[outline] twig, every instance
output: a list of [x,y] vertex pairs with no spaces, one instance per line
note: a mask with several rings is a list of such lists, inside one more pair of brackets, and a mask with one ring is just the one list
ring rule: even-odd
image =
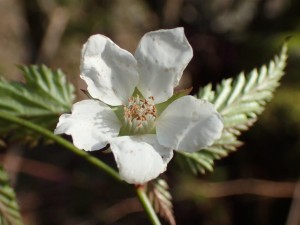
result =
[[[55,182],[60,182],[65,179],[69,177],[69,175],[61,169],[59,167],[41,162],[40,162],[22,157],[18,156],[14,154],[0,154],[0,161],[8,172],[12,172],[17,173],[21,172],[32,176]],[[17,167],[11,162],[21,162]]]
[[[10,183],[13,187],[17,183],[18,173],[20,167],[22,163],[22,159],[21,157],[17,157],[18,154],[20,154],[20,144],[15,144],[8,147],[8,153],[2,156],[2,158],[0,154],[0,159],[5,169],[9,175],[10,179]],[[10,169],[7,171],[7,168],[9,165]]]
[[300,181],[299,179],[295,187],[294,192],[293,198],[290,209],[288,216],[286,225],[299,225],[300,223]]
[[53,11],[49,19],[50,21],[44,36],[42,42],[38,56],[38,61],[48,61],[52,59],[57,51],[58,47],[59,47],[60,41],[69,20],[69,15],[65,9],[61,7],[56,7]]
[[180,14],[182,9],[182,5],[183,1],[181,0],[167,0],[163,11],[163,25],[166,26],[174,26],[179,23],[178,22],[180,18]]
[[119,202],[111,207],[105,210],[104,213],[102,210],[102,215],[106,215],[104,219],[106,224],[112,224],[121,218],[125,217],[127,215],[132,213],[139,212],[143,211],[143,209],[136,198],[129,198]]
[[[177,191],[181,193],[181,198],[188,198],[197,196],[199,197],[214,198],[218,198],[236,195],[240,195],[249,194],[267,197],[276,198],[292,198],[294,190],[296,185],[295,182],[278,182],[256,179],[239,179],[237,180],[228,181],[222,182],[212,182],[194,181],[190,183],[188,182],[177,187]],[[198,187],[200,188],[193,188]]]

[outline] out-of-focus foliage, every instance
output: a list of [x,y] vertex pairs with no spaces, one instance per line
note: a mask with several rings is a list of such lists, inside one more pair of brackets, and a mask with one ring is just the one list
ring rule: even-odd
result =
[[[52,71],[45,66],[22,66],[21,69],[24,73],[25,83],[7,81],[7,80],[1,77],[0,84],[0,113],[7,113],[33,122],[49,129],[53,129],[57,122],[58,116],[64,112],[70,111],[74,98],[75,98],[73,85],[67,82],[66,77],[61,70]],[[36,134],[32,137],[32,132],[19,127],[17,125],[0,120],[0,137],[4,138],[8,138],[12,140],[28,141],[35,142],[39,140]]]
[[207,170],[212,171],[214,159],[218,159],[222,157],[227,156],[229,152],[236,150],[237,147],[241,145],[241,142],[237,139],[241,132],[246,130],[257,120],[257,116],[263,111],[267,102],[270,101],[277,86],[279,86],[279,82],[284,73],[287,57],[287,47],[285,43],[279,56],[275,56],[275,59],[269,63],[268,67],[264,65],[259,70],[255,69],[246,76],[243,72],[237,76],[234,80],[231,78],[223,80],[220,85],[217,86],[216,91],[212,91],[212,85],[210,84],[201,89],[198,95],[198,98],[205,99],[214,104],[218,112],[222,115],[224,122],[224,128],[222,137],[211,146],[204,150],[193,153],[180,153],[181,157],[180,162],[184,164],[183,166],[188,167],[196,174],[199,172],[203,173]]
[[9,183],[8,177],[5,171],[3,169],[1,165],[0,167],[0,224],[3,225],[23,225],[22,219],[19,211],[19,207],[16,201],[16,198],[14,190],[11,187]]

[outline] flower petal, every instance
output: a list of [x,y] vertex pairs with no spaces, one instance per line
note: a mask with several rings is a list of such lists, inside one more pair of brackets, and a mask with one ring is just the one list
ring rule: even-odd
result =
[[223,128],[223,123],[221,117],[212,104],[203,100],[196,99],[195,97],[189,96],[185,96],[176,100],[165,109],[157,121],[156,129],[158,142],[163,145],[181,151],[193,152],[204,148],[213,144],[213,142],[221,136]]
[[127,103],[128,99],[132,94],[136,86],[138,81],[137,64],[135,59],[132,54],[120,48],[107,37],[100,35],[92,35],[84,45],[82,50],[81,69],[81,77],[87,84],[87,89],[91,96],[100,100],[110,105],[119,105]]
[[112,139],[110,143],[111,145],[111,149],[114,155],[121,176],[126,182],[134,184],[142,184],[147,182],[155,178],[160,174],[166,170],[167,164],[171,159],[173,157],[173,153],[172,149],[161,146],[157,141],[155,135],[147,134],[148,135],[128,136],[123,136]]
[[183,28],[175,28],[177,29],[164,30],[160,30],[148,33],[143,36],[135,53],[135,57],[138,62],[138,69],[140,77],[138,88],[145,98],[151,96],[155,96],[155,103],[159,103],[165,101],[173,95],[173,89],[177,86],[182,75],[183,71],[191,59],[193,54],[192,49],[185,36]]
[[87,151],[91,151],[100,149],[106,146],[111,138],[117,136],[119,132],[120,128],[120,124],[116,116],[110,107],[99,101],[95,100],[84,100],[74,104],[72,110],[72,114],[65,114],[61,115],[58,123],[56,128],[54,132],[56,134],[60,134],[64,133],[72,136],[74,145],[80,149],[83,149]]

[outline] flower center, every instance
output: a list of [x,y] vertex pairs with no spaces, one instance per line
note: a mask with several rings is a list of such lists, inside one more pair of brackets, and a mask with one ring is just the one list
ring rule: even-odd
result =
[[138,96],[134,97],[132,96],[129,100],[127,105],[125,106],[124,107],[124,118],[125,124],[127,131],[131,134],[139,134],[152,133],[154,129],[155,125],[154,124],[155,119],[157,116],[157,112],[156,108],[154,104],[154,98],[155,97],[151,96],[147,99],[142,99]]

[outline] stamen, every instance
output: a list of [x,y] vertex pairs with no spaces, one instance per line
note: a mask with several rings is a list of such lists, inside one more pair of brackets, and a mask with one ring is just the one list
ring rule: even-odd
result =
[[135,134],[139,133],[140,134],[151,133],[152,130],[153,132],[154,126],[154,122],[157,115],[157,111],[155,106],[154,103],[154,96],[150,96],[147,101],[147,99],[141,99],[138,95],[135,97],[131,97],[128,101],[128,105],[124,106],[124,119],[126,130],[128,130],[130,134],[131,133]]

